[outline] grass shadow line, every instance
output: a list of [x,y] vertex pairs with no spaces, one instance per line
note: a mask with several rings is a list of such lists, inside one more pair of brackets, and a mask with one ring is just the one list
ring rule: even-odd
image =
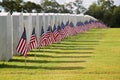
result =
[[93,42],[91,43],[101,42],[99,40],[95,41],[90,40],[92,41],[89,40],[79,41],[68,40],[70,41],[63,41],[65,42],[69,42],[73,43],[80,42]]
[[[45,49],[50,49],[63,50],[72,50],[73,48],[73,47],[50,47]],[[74,51],[75,50],[96,50],[93,48],[87,48],[83,47],[85,48],[76,47],[76,49],[74,46]],[[45,50],[43,49],[42,49],[40,50]]]
[[80,67],[82,66],[76,67],[49,67],[35,66],[27,66],[15,65],[1,64],[0,63],[0,68],[15,68],[13,69],[18,68],[22,69],[20,68],[25,69],[39,69],[52,70],[76,70],[85,69],[85,67]]
[[[36,54],[36,57],[40,57],[51,58],[87,58],[92,56],[54,56],[42,54]],[[35,57],[35,54],[28,54],[29,57]]]
[[38,51],[34,51],[36,52],[45,53],[46,52],[52,54],[52,53],[59,54],[92,54],[94,53],[90,51],[88,52],[73,52],[75,51],[70,52],[66,52],[54,51],[49,51],[42,50]]
[[[82,43],[74,43],[75,45],[86,46],[90,46],[88,45],[95,46],[100,44],[98,43],[89,43],[91,44],[85,43],[80,44]],[[64,45],[71,45],[71,43],[61,43]]]
[[[83,60],[77,61],[54,61],[42,60],[26,60],[26,62],[31,63],[80,63],[87,62]],[[23,59],[11,59],[10,62],[25,62],[25,60]]]

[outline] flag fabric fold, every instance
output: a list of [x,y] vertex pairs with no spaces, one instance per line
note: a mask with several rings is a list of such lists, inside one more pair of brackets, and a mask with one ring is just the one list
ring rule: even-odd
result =
[[45,39],[46,41],[44,29],[42,25],[40,37],[40,41],[39,46],[41,47],[46,45],[46,43]]
[[26,34],[26,30],[24,26],[24,30],[18,44],[16,48],[17,52],[24,56],[27,56],[28,48],[27,39]]
[[31,50],[38,47],[38,43],[37,38],[35,32],[35,27],[34,27],[32,32],[29,44],[29,50]]

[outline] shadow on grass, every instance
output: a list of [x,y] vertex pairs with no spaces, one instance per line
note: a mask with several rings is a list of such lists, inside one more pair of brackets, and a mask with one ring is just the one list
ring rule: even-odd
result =
[[81,40],[78,41],[70,40],[66,41],[65,41],[62,43],[67,42],[75,43],[78,42],[87,42],[94,43],[99,42],[101,41],[96,41],[98,40],[94,41],[90,40],[86,40],[82,41],[83,40],[79,41]]
[[63,43],[61,44],[67,45],[71,45],[71,43],[77,45],[87,45],[85,46],[89,45],[87,46],[92,45],[95,46],[100,44],[98,43],[74,43],[70,42],[72,43],[68,42],[70,43]]
[[87,33],[82,33],[82,35],[86,35],[90,34],[91,37],[91,34],[95,34],[100,35],[105,33],[101,32],[95,32],[97,33],[91,32],[85,32]]
[[39,57],[52,58],[87,58],[92,56],[54,56],[42,54],[28,54],[29,57],[36,57],[34,56]]
[[[28,63],[80,63],[87,62],[83,60],[77,61],[54,61],[42,60],[26,60]],[[26,61],[23,59],[11,59],[10,62],[24,62]]]
[[80,66],[78,67],[49,67],[35,66],[23,66],[19,65],[21,66],[16,65],[12,65],[4,64],[0,64],[0,68],[15,68],[13,69],[17,68],[30,69],[39,69],[52,70],[76,70],[85,69],[85,68]]
[[64,52],[56,51],[52,51],[48,50],[50,51],[41,50],[39,51],[35,51],[30,53],[40,52],[41,53],[47,53],[45,52],[52,54],[52,53],[59,54],[92,54],[94,53],[90,51],[88,52],[73,52],[75,51],[68,52]]
[[59,46],[49,46],[45,48],[35,49],[37,50],[32,50],[31,52],[36,52],[38,50],[39,51],[44,51],[46,49],[51,49],[51,50],[53,49],[56,50],[54,49],[59,50],[95,50],[94,47],[96,47],[92,45],[88,45],[84,46],[86,45],[82,46],[72,45],[68,46],[70,45],[64,45],[66,46],[62,45],[61,46],[57,45]]
[[54,57],[54,55],[52,58],[87,58],[92,56],[56,56]]
[[[51,49],[64,50],[72,50],[73,48],[71,47],[66,48],[68,47],[51,47],[49,48],[45,48],[47,49]],[[80,47],[76,48],[74,46],[74,51],[75,50],[94,50],[94,48],[78,48]],[[40,49],[43,50],[45,49]]]
[[68,47],[77,48],[75,47],[79,48],[77,47],[82,48],[91,48],[96,46],[93,45],[53,45],[50,47],[56,48],[54,47],[61,48],[70,48]]

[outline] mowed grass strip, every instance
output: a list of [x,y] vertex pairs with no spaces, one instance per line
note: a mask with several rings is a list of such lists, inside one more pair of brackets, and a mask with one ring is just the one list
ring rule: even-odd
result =
[[78,35],[68,37],[61,42],[62,43],[56,43],[46,47],[44,47],[40,49],[35,49],[32,51],[28,53],[28,57],[26,59],[27,62],[25,66],[25,58],[22,56],[14,56],[10,61],[6,62],[0,62],[0,80],[47,80],[120,80],[120,63],[119,65],[120,57],[120,49],[119,51],[120,45],[120,29],[93,29],[85,33],[77,34]]

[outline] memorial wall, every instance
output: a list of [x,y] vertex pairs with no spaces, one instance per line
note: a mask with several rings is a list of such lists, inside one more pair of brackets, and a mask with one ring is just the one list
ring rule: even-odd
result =
[[96,21],[98,20],[88,15],[83,15],[69,14],[65,14],[55,13],[57,14],[51,13],[14,13],[11,15],[8,13],[0,13],[0,60],[4,60],[7,61],[11,59],[13,55],[19,55],[17,51],[16,50],[17,45],[20,39],[23,32],[25,26],[26,32],[27,42],[29,45],[31,35],[32,33],[33,28],[35,27],[35,31],[37,38],[38,44],[40,41],[40,37],[42,25],[43,27],[45,32],[47,32],[48,27],[51,26],[52,30],[53,30],[54,25],[59,26],[57,25],[61,25],[61,23],[64,23],[65,26],[68,21],[73,23],[74,27],[76,27],[76,23],[79,22],[80,22],[84,23],[85,21],[96,20]]

